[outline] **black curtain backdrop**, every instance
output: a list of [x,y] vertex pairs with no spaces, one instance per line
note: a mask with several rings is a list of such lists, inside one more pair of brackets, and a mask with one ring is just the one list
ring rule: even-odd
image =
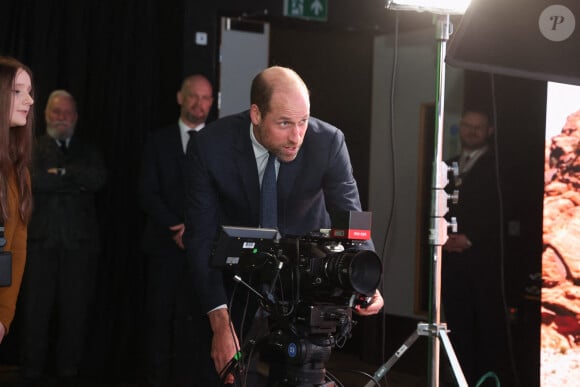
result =
[[[79,114],[77,134],[97,144],[103,153],[109,173],[108,183],[96,199],[101,227],[102,253],[98,272],[97,288],[88,338],[88,348],[83,367],[85,374],[99,375],[108,379],[133,379],[139,362],[140,342],[139,335],[147,326],[142,320],[143,290],[143,263],[139,245],[144,217],[139,207],[136,194],[142,145],[148,129],[175,121],[178,115],[175,95],[183,75],[183,0],[156,0],[3,0],[0,15],[0,55],[12,55],[32,68],[36,90],[36,134],[45,133],[43,113],[48,95],[52,90],[62,88],[69,90],[77,98]],[[2,346],[5,358],[17,361],[17,321],[8,343]]]

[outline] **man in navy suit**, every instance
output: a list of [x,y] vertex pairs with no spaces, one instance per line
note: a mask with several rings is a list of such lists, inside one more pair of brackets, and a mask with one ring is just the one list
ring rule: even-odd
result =
[[[292,70],[280,67],[271,67],[258,74],[252,82],[250,110],[215,121],[190,144],[187,156],[186,231],[184,240],[192,279],[202,306],[207,315],[212,332],[211,355],[218,373],[236,353],[238,345],[236,334],[232,334],[232,323],[226,305],[231,281],[219,271],[209,267],[212,244],[220,225],[260,227],[260,188],[270,155],[274,154],[277,179],[277,224],[281,235],[304,235],[330,226],[329,210],[360,211],[361,205],[343,133],[335,127],[310,116],[309,92],[302,79]],[[368,308],[357,310],[361,315],[375,314],[382,308],[383,299],[377,290]],[[226,382],[233,383],[233,375],[228,375]]]
[[[181,312],[187,316],[187,300],[183,297],[185,292],[182,279],[185,265],[185,252],[182,241],[184,226],[184,198],[185,186],[183,170],[187,144],[190,138],[203,128],[213,102],[213,90],[210,82],[203,75],[193,75],[184,79],[181,89],[177,93],[177,101],[181,108],[178,123],[153,131],[146,141],[143,157],[140,193],[142,209],[148,214],[142,244],[147,259],[146,270],[146,316],[147,326],[145,336],[146,348],[145,355],[148,385],[157,386],[166,386],[176,382],[170,380],[183,377],[183,372],[175,370],[180,353],[176,346],[185,341],[182,335],[176,340],[176,323],[185,319],[177,314]],[[177,333],[185,331],[177,329]]]

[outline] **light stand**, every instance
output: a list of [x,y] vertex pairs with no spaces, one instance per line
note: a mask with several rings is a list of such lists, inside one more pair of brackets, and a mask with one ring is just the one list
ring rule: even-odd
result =
[[[440,353],[439,338],[443,342],[445,350],[453,368],[453,372],[460,386],[468,386],[447,334],[446,324],[441,324],[440,316],[441,292],[442,248],[447,239],[448,224],[444,217],[448,210],[447,205],[449,197],[445,191],[445,187],[448,183],[448,166],[442,161],[443,149],[443,129],[445,98],[445,63],[446,45],[449,38],[451,25],[449,14],[445,15],[437,15],[436,28],[437,54],[435,124],[435,141],[436,147],[435,151],[432,177],[433,189],[431,200],[431,217],[430,242],[433,247],[433,258],[431,268],[431,283],[429,323],[431,361],[430,376],[430,386],[439,386]],[[451,226],[456,228],[456,223]]]
[[[448,210],[447,203],[451,198],[444,190],[448,182],[448,173],[450,169],[442,160],[443,138],[443,125],[445,90],[445,62],[446,46],[449,39],[451,25],[449,13],[437,15],[436,24],[437,57],[435,123],[435,148],[432,178],[432,185],[430,231],[429,239],[432,247],[431,276],[429,323],[419,323],[416,330],[392,356],[375,373],[372,380],[364,386],[371,387],[377,384],[396,362],[416,340],[420,336],[429,336],[430,363],[429,385],[433,387],[439,387],[440,352],[439,339],[443,344],[444,348],[449,359],[456,381],[460,387],[467,387],[468,385],[450,341],[447,332],[446,324],[442,324],[440,318],[441,288],[442,248],[447,239],[447,230],[449,226],[444,217]],[[452,221],[451,227],[456,228],[456,223]],[[457,173],[456,167],[453,172]]]

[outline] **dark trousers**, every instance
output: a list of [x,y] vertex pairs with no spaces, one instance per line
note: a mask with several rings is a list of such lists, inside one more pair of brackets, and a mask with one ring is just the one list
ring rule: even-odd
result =
[[50,343],[52,341],[51,321],[56,329],[54,338],[55,344],[54,350],[56,371],[59,376],[68,377],[76,375],[83,356],[89,305],[93,292],[94,285],[96,253],[80,249],[74,250],[59,248],[48,249],[29,242],[27,259],[22,288],[22,316],[21,363],[23,376],[29,378],[38,378],[44,373]]
[[215,374],[209,354],[211,336],[208,321],[199,304],[188,274],[185,253],[176,247],[163,252],[147,253],[145,318],[143,326],[145,351],[145,377],[147,386],[189,386],[212,386]]
[[491,254],[457,254],[447,254],[444,258],[442,268],[442,295],[443,309],[448,328],[450,339],[469,385],[475,385],[480,378],[490,370],[499,376],[502,385],[510,385],[511,377],[508,348],[506,321],[500,285],[500,269],[498,260]]
[[173,365],[175,357],[174,328],[176,317],[176,308],[178,289],[178,280],[182,278],[182,274],[185,266],[185,254],[176,248],[166,253],[147,254],[146,275],[145,315],[144,321],[145,325],[143,329],[145,348],[145,371],[148,386],[168,386],[173,385]]

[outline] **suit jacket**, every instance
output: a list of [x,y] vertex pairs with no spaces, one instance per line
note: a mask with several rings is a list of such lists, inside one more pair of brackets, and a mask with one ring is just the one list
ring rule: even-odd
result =
[[183,171],[185,161],[179,125],[175,124],[150,132],[144,147],[140,184],[140,200],[142,208],[147,215],[147,219],[142,244],[145,252],[163,252],[176,249],[176,245],[172,238],[175,233],[168,228],[184,222],[184,199],[185,187]]
[[[249,131],[251,123],[248,111],[214,121],[190,142],[187,154],[185,211],[186,215],[186,233],[184,239],[194,282],[203,308],[207,311],[228,301],[221,272],[208,266],[212,244],[220,225],[257,227],[259,223],[260,189],[256,162]],[[278,223],[280,232],[284,235],[305,235],[312,231],[330,227],[329,211],[361,211],[359,196],[343,133],[329,124],[311,117],[302,146],[294,161],[280,164],[277,182],[278,202]]]
[[[458,227],[458,233],[465,234],[472,243],[472,247],[462,254],[477,254],[485,259],[490,259],[496,257],[499,246],[499,197],[497,191],[497,182],[495,162],[495,152],[489,148],[476,162],[471,169],[460,177],[461,183],[457,188],[459,192],[459,202],[455,205],[451,205],[449,215],[457,217]],[[455,157],[448,162],[458,161],[460,157]]]
[[[54,139],[45,134],[38,139],[33,155],[32,186],[34,201],[34,208],[28,230],[28,238],[31,243],[38,243],[47,248],[62,247],[73,249],[82,248],[98,248],[98,227],[95,209],[94,193],[104,185],[106,178],[106,170],[101,155],[96,148],[80,139],[76,135],[71,138],[66,154],[60,149]],[[63,176],[47,173],[49,168],[65,168],[66,172]]]

